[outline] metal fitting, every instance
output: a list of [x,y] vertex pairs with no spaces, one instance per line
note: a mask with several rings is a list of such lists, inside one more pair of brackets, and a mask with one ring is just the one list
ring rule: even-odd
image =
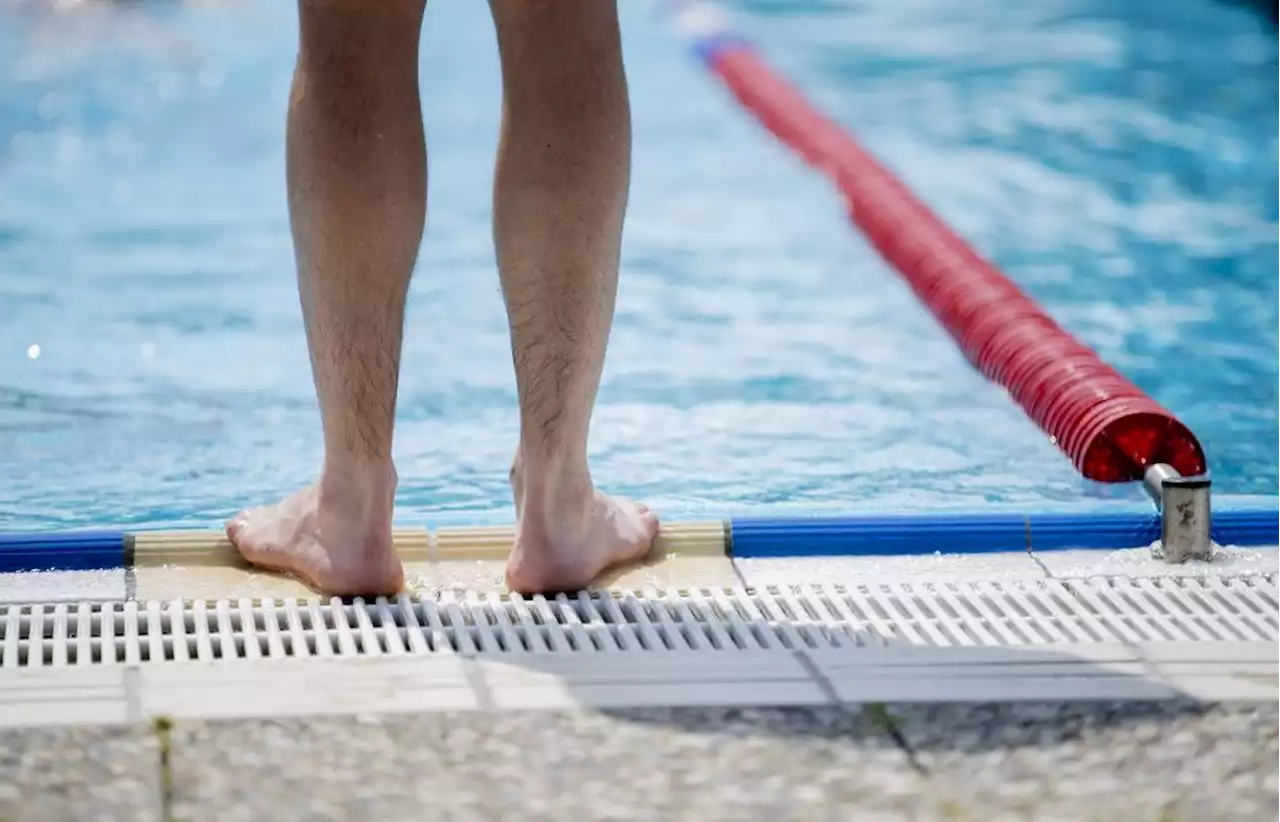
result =
[[1164,464],[1153,464],[1147,468],[1143,479],[1145,489],[1160,511],[1162,524],[1161,534],[1162,556],[1166,563],[1180,564],[1192,559],[1209,560],[1212,555],[1211,526],[1210,480],[1204,476],[1183,477],[1171,466]]

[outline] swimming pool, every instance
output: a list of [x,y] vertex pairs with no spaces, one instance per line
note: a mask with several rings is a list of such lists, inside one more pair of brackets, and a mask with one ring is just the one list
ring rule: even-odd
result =
[[[63,14],[5,11],[0,26],[0,356],[0,529],[55,528],[107,523],[197,528],[310,479],[319,458],[319,436],[293,281],[283,187],[283,106],[293,52],[292,9],[243,3],[211,8],[146,5]],[[1073,331],[1194,428],[1208,450],[1220,496],[1277,494],[1276,45],[1273,29],[1247,11],[1208,2],[1116,8],[1074,0],[1014,11],[987,1],[955,9],[931,0],[892,4],[756,3],[736,5],[738,19],[777,64]],[[597,479],[608,487],[647,498],[672,519],[791,510],[914,510],[975,507],[1070,508],[1103,502],[1002,391],[975,373],[902,284],[848,226],[836,194],[758,128],[691,62],[682,45],[642,4],[624,6],[636,129],[635,173],[618,316],[593,437]],[[515,440],[514,391],[488,230],[489,175],[498,113],[497,67],[486,9],[455,0],[430,7],[424,42],[424,100],[433,160],[428,235],[411,299],[398,427],[399,518],[507,519],[506,469]]]

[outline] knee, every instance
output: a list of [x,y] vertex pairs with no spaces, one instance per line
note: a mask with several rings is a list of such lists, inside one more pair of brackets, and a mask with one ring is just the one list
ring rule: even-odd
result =
[[332,42],[375,52],[380,49],[411,42],[416,47],[427,0],[322,0],[298,0],[298,20],[301,46],[305,47],[311,42]]
[[337,12],[352,12],[357,11],[367,14],[384,15],[421,15],[426,5],[427,0],[369,0],[298,0],[299,11],[321,13],[326,11]]
[[605,26],[616,25],[617,9],[617,0],[490,0],[490,9],[497,25],[501,40],[505,29],[525,30],[538,28],[553,29],[558,36],[577,36]]
[[329,68],[339,68],[344,72],[364,73],[358,68],[363,64],[374,74],[393,67],[397,70],[408,61],[416,62],[419,36],[426,0],[299,0],[299,54],[304,58],[309,74],[323,73]]

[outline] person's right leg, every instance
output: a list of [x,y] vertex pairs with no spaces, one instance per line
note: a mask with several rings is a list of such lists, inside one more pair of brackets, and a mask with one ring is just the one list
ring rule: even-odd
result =
[[495,242],[510,326],[520,408],[520,444],[511,475],[519,524],[506,579],[515,591],[533,592],[584,587],[609,566],[637,559],[649,551],[658,529],[657,517],[644,506],[607,497],[595,490],[587,463],[587,436],[614,310],[621,237],[630,173],[630,116],[615,0],[490,0],[503,64],[503,124],[495,177],[494,220]]

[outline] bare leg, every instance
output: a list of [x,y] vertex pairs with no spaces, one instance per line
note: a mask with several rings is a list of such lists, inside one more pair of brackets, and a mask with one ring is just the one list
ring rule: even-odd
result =
[[336,594],[391,594],[403,587],[403,572],[390,538],[396,475],[392,460],[392,441],[404,308],[408,285],[422,235],[425,216],[426,166],[418,84],[418,40],[425,0],[300,0],[300,44],[288,117],[287,182],[302,305],[314,379],[322,412],[326,454],[319,482],[280,503],[244,512],[227,524],[228,536],[249,562],[295,574],[319,589]]
[[614,310],[621,237],[630,173],[630,117],[615,0],[491,0],[502,58],[504,99],[503,124],[496,169],[494,217],[495,241],[509,319],[520,407],[520,445],[511,474],[518,518],[517,537],[506,573],[510,588],[530,592],[583,587],[610,566],[636,559],[649,551],[658,529],[657,518],[644,506],[607,497],[595,490],[587,463],[588,432]]

